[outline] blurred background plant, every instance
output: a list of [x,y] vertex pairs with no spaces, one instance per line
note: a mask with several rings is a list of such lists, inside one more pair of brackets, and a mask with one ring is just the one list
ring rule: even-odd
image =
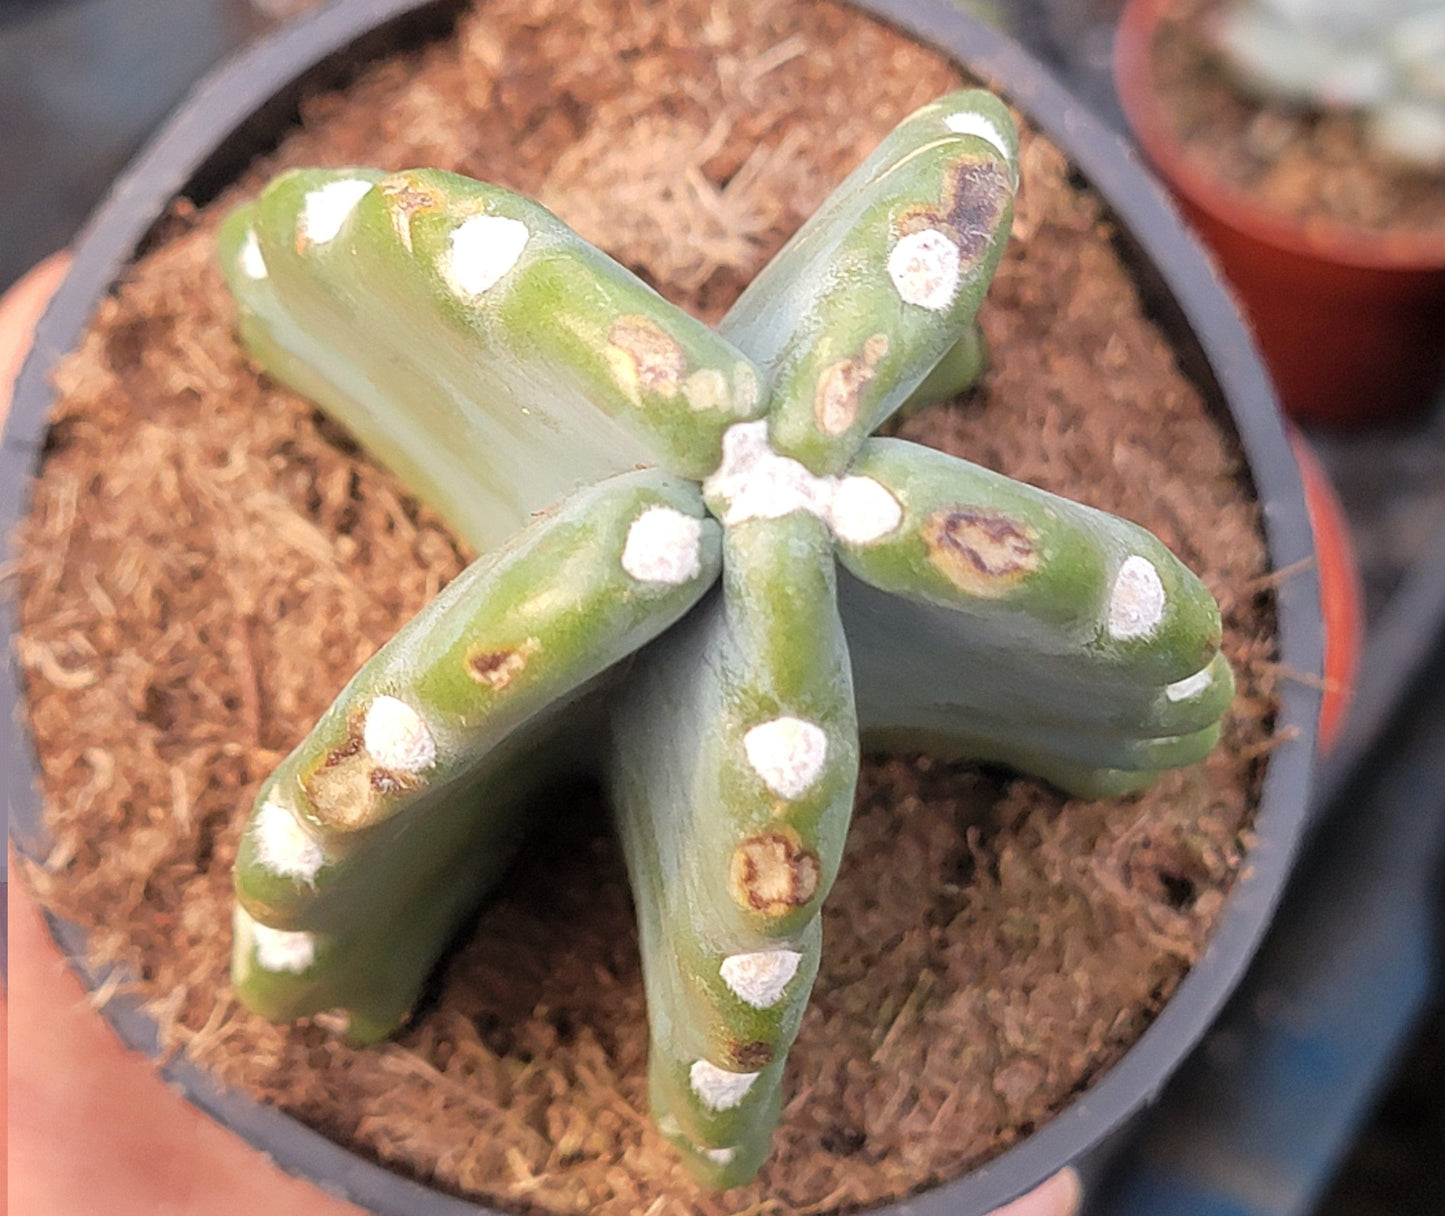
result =
[[1247,0],[1224,7],[1214,23],[1214,40],[1241,87],[1263,99],[1311,109],[1352,111],[1362,114],[1371,146],[1386,157],[1428,170],[1445,170],[1445,5],[1439,0]]

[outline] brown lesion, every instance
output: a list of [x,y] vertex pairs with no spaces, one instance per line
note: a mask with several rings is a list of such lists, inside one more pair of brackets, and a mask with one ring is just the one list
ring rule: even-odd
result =
[[360,827],[374,820],[384,801],[416,789],[413,778],[376,764],[364,747],[364,714],[357,712],[350,716],[345,739],[325,754],[323,758],[301,782],[318,816],[326,823],[341,828]]
[[998,511],[964,506],[939,508],[926,518],[920,531],[932,563],[956,586],[966,593],[986,598],[1001,596],[1039,567],[1041,557],[1038,532],[1030,525]]
[[899,223],[899,235],[930,229],[940,231],[959,248],[961,267],[965,270],[982,256],[1000,226],[1013,196],[1013,185],[1008,167],[994,160],[969,157],[951,165],[940,205],[912,208],[904,214]]
[[378,187],[387,202],[392,224],[399,238],[409,253],[412,249],[411,223],[415,215],[421,212],[439,210],[445,205],[445,200],[434,192],[423,187],[413,177],[398,175],[383,180]]
[[411,791],[416,788],[416,783],[406,775],[380,766],[376,766],[370,769],[369,780],[370,787],[379,794],[390,795]]
[[774,1059],[774,1047],[762,1039],[748,1042],[734,1041],[727,1043],[727,1054],[730,1062],[737,1070],[745,1072],[756,1072],[767,1066]]
[[466,659],[467,671],[473,680],[498,692],[504,690],[526,667],[530,658],[541,646],[537,638],[529,638],[517,646],[497,648],[477,647],[468,652]]
[[678,342],[650,318],[639,316],[623,316],[614,322],[608,334],[609,354],[614,367],[626,388],[668,398],[676,396],[687,368],[687,357]]
[[804,847],[796,833],[789,828],[761,833],[747,838],[735,849],[730,870],[729,883],[732,896],[740,906],[774,917],[785,915],[808,902],[817,892],[821,878],[821,864],[816,853]]
[[887,335],[880,332],[869,336],[858,354],[832,363],[819,376],[815,393],[814,414],[819,426],[826,435],[839,435],[853,427],[860,416],[862,392],[874,377],[878,365],[888,352],[890,343]]

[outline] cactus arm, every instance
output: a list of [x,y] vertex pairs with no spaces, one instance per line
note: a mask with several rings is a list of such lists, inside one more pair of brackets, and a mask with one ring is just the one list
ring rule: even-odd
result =
[[[320,400],[341,423],[354,428],[377,458],[421,479],[408,482],[469,536],[493,544],[533,512],[583,484],[635,467],[656,464],[685,477],[700,478],[718,463],[722,431],[764,409],[759,374],[733,347],[579,238],[542,207],[496,187],[432,170],[386,176],[363,170],[305,170],[282,175],[223,234],[222,262],[247,323],[242,333],[262,336],[252,351],[283,378],[301,364],[313,373],[296,386],[314,393],[317,378],[330,385]],[[267,358],[278,347],[290,357],[274,364]]]
[[973,91],[952,94],[916,112],[896,128],[759,274],[721,323],[720,331],[766,369],[776,402],[769,418],[769,437],[776,451],[799,460],[816,475],[838,475],[865,436],[898,408],[970,327],[1008,237],[1017,172],[1017,138],[1007,109],[989,94]]
[[[920,725],[949,710],[973,716],[989,715],[999,730],[1024,737],[1035,728],[1108,738],[1163,739],[1192,735],[1217,722],[1232,701],[1234,684],[1226,657],[1218,655],[1196,675],[1170,685],[1132,684],[1109,678],[1086,665],[1066,663],[1017,648],[997,646],[975,639],[961,614],[888,596],[847,575],[840,578],[840,610],[848,633],[861,720],[868,727]],[[907,642],[908,635],[928,637],[925,647]]]
[[1219,611],[1203,585],[1149,533],[1133,524],[1007,479],[958,459],[896,440],[870,440],[850,469],[850,476],[869,479],[885,489],[899,505],[899,524],[884,536],[860,545],[840,535],[838,557],[853,577],[841,582],[842,609],[854,658],[860,717],[873,738],[954,737],[953,753],[1012,764],[1078,791],[1077,769],[1155,770],[1197,762],[1218,738],[1218,721],[1233,696],[1233,678],[1219,647]]
[[1207,589],[1155,536],[1136,524],[1012,480],[954,457],[899,440],[871,439],[849,472],[876,481],[895,497],[903,513],[899,526],[882,538],[861,545],[840,537],[839,558],[856,577],[893,594],[966,613],[977,636],[1085,663],[1096,673],[1162,685],[1188,677],[1208,666],[1218,651],[1223,632],[1217,607]]
[[[237,304],[239,333],[250,356],[274,377],[342,423],[367,452],[384,461],[403,485],[439,512],[453,530],[478,553],[496,547],[523,529],[549,490],[562,497],[580,469],[573,469],[527,486],[485,475],[469,452],[456,443],[442,441],[448,427],[441,412],[430,412],[439,395],[416,391],[426,378],[407,374],[405,388],[393,384],[391,367],[373,371],[341,341],[322,335],[315,321],[303,326],[283,304],[268,271],[257,279],[259,252],[252,225],[254,206],[241,206],[227,215],[219,234],[221,264]],[[395,418],[394,401],[415,392],[419,401],[405,427]]]
[[1114,799],[1145,789],[1161,776],[1157,770],[1124,771],[1100,767],[1067,759],[1005,739],[962,736],[952,725],[941,731],[931,731],[914,726],[902,728],[865,729],[862,736],[865,751],[907,754],[922,751],[939,761],[996,764],[1041,779],[1072,797],[1094,800]]
[[901,406],[900,414],[905,415],[928,405],[943,401],[962,393],[974,385],[989,367],[988,349],[981,329],[976,321],[969,326]]
[[[347,1041],[358,1046],[384,1039],[402,1023],[446,945],[501,876],[527,832],[535,828],[547,805],[539,794],[594,754],[599,697],[594,697],[518,732],[442,798],[352,840],[344,866],[333,864],[323,880],[326,890],[314,908],[301,908],[293,898],[284,926],[269,923],[238,898],[233,925],[232,978],[237,995],[250,1010],[278,1022],[335,1010],[345,1015]],[[259,820],[253,820],[246,836],[253,881],[260,863],[254,852]],[[274,817],[266,826],[275,860],[277,831]],[[544,768],[537,763],[538,754],[551,754],[554,762]]]
[[[264,1009],[279,1007],[275,989],[352,995],[358,1011],[407,1006],[416,991],[373,993],[364,975],[378,967],[362,943],[381,941],[368,926],[403,915],[435,896],[453,910],[482,898],[489,847],[504,857],[527,783],[528,757],[538,780],[558,774],[557,752],[586,759],[586,736],[556,744],[552,733],[576,724],[568,710],[621,660],[679,619],[716,578],[721,562],[720,527],[705,516],[696,489],[655,470],[623,475],[579,494],[500,550],[475,562],[363,667],[312,731],[262,785],[234,869],[238,901],[263,931],[305,935],[317,943],[316,967],[294,981],[250,967],[237,977],[238,994]],[[424,937],[433,960],[456,922],[456,914],[430,921]]]
[[817,966],[821,939],[818,912],[838,867],[852,804],[859,752],[846,645],[836,613],[830,539],[821,520],[800,511],[777,520],[751,520],[727,529],[724,595],[640,657],[614,720],[608,779],[639,915],[651,1035],[650,1088],[656,1120],[705,1184],[722,1188],[748,1180],[766,1154],[778,1108],[784,1058],[798,1027]]

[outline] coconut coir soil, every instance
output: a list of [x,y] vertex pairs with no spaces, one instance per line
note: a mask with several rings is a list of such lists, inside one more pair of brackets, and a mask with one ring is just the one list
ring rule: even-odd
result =
[[[872,1205],[961,1173],[1045,1122],[1134,1042],[1200,952],[1241,862],[1273,710],[1272,621],[1262,541],[1237,450],[1181,374],[1111,245],[1112,227],[1051,145],[1026,132],[1016,232],[982,315],[997,362],[980,391],[907,422],[906,434],[1149,525],[1204,578],[1221,602],[1240,693],[1215,754],[1144,795],[1106,804],[1069,801],[1031,781],[913,758],[868,762],[847,853],[825,916],[826,958],[788,1070],[789,1096],[771,1160],[756,1184],[718,1197],[699,1193],[649,1126],[645,1094],[645,1011],[624,870],[600,807],[583,798],[523,858],[411,1026],[386,1046],[350,1051],[320,1023],[275,1027],[242,1012],[227,986],[232,860],[254,790],[361,662],[463,566],[465,556],[441,525],[300,400],[257,373],[239,350],[212,248],[218,209],[178,208],[163,241],[134,268],[59,376],[61,399],[22,546],[23,657],[55,851],[31,876],[52,908],[86,927],[97,959],[131,969],[171,1045],[356,1149],[433,1184],[516,1210],[600,1214],[830,1211]],[[301,126],[238,190],[292,164],[441,165],[535,194],[682,305],[714,320],[800,221],[900,117],[958,82],[953,69],[894,33],[827,4],[742,0],[490,0],[449,42],[375,66],[345,95],[313,98]]]
[[1377,231],[1436,232],[1445,239],[1445,177],[1393,162],[1376,152],[1366,137],[1364,120],[1355,113],[1310,111],[1257,100],[1241,92],[1214,46],[1209,25],[1222,0],[1177,0],[1160,22],[1151,54],[1161,109],[1189,156],[1215,179],[1249,193],[1269,209],[1304,222],[1319,221]]

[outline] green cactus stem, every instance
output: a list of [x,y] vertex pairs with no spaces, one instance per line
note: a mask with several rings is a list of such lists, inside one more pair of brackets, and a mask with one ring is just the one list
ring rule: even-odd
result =
[[[580,486],[646,464],[699,480],[719,462],[722,433],[732,424],[759,416],[764,405],[759,371],[707,327],[670,306],[640,280],[578,238],[541,206],[496,187],[433,170],[391,175],[352,169],[295,171],[275,180],[256,203],[234,211],[221,232],[221,261],[240,306],[242,336],[262,362],[324,407],[481,550],[503,543],[530,518]],[[404,415],[392,403],[409,401]]]
[[727,530],[723,597],[643,655],[613,717],[608,778],[638,910],[651,1035],[651,1095],[657,1123],[706,1183],[721,1188],[748,1180],[764,1159],[781,1093],[783,1063],[801,1020],[821,950],[818,913],[836,875],[851,814],[859,757],[847,644],[837,612],[830,536],[817,518],[797,512],[775,520],[752,520]]
[[497,188],[436,172],[306,171],[284,175],[226,221],[220,250],[248,348],[263,366],[329,411],[484,554],[367,664],[260,790],[238,857],[234,984],[248,1006],[278,1020],[339,1008],[360,1042],[395,1028],[451,934],[481,899],[536,816],[536,790],[560,770],[599,774],[609,791],[636,901],[650,1026],[649,1091],[658,1126],[706,1186],[742,1184],[764,1162],[822,945],[819,915],[843,853],[863,740],[1010,765],[1089,797],[1121,794],[1208,753],[1233,692],[1216,606],[1198,580],[1146,530],[950,457],[870,433],[903,405],[958,392],[987,360],[975,317],[1008,235],[1018,174],[1016,132],[999,100],[977,90],[946,96],[906,119],[765,268],[715,333],[684,315],[536,205]]

